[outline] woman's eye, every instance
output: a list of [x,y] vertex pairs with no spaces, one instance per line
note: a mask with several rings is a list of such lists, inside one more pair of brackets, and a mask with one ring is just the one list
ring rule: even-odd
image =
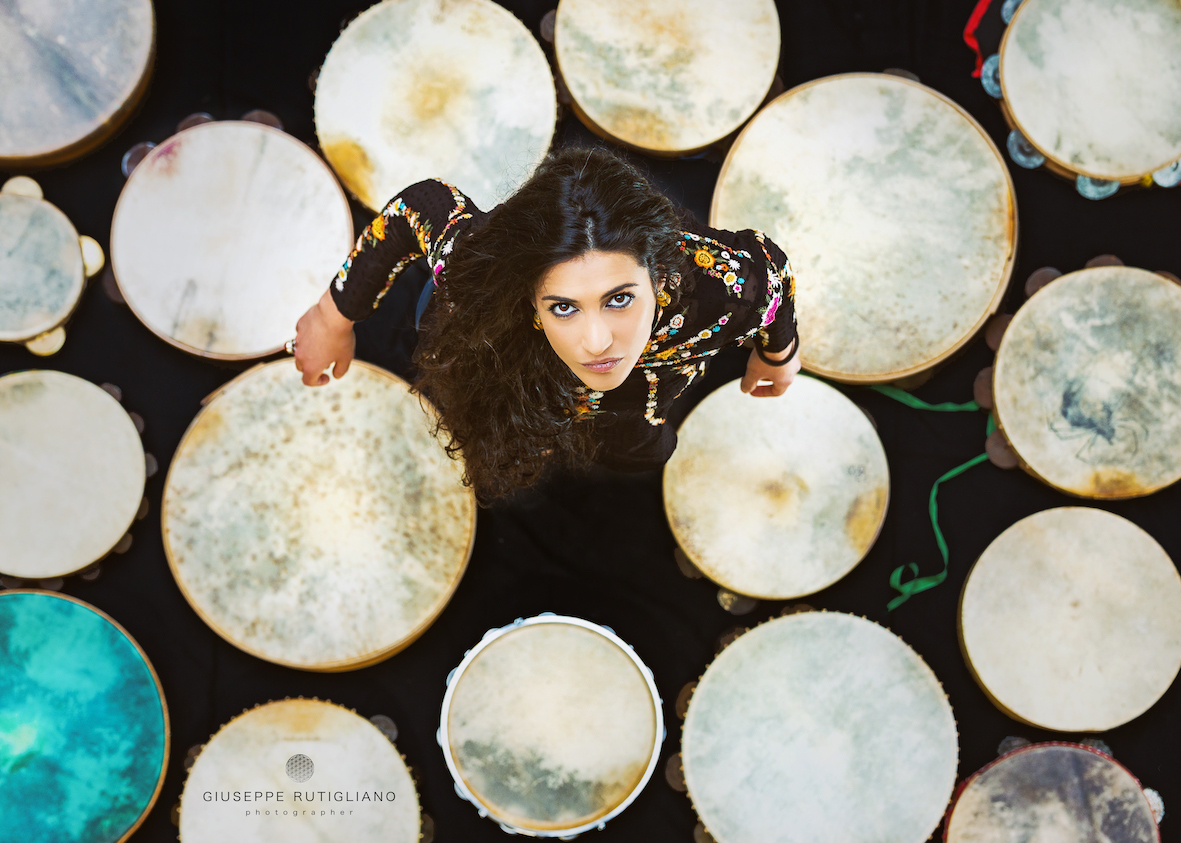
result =
[[576,308],[572,304],[561,302],[553,304],[550,308],[550,312],[561,318],[567,317],[576,312]]
[[620,293],[611,297],[608,303],[608,307],[619,308],[623,308],[628,306],[636,296],[630,293]]

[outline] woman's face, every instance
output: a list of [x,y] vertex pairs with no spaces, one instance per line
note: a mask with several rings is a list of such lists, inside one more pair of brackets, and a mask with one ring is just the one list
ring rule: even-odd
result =
[[607,391],[620,386],[633,369],[650,338],[656,308],[655,293],[647,270],[626,253],[593,251],[578,258],[555,265],[542,276],[533,300],[547,338],[558,356],[589,389]]

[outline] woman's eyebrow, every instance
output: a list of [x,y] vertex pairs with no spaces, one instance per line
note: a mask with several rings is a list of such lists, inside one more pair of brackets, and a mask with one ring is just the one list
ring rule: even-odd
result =
[[[610,298],[624,291],[638,286],[637,282],[627,282],[609,290],[600,297],[604,300]],[[557,295],[547,295],[542,297],[541,301],[552,301],[573,304],[577,304],[579,300]]]

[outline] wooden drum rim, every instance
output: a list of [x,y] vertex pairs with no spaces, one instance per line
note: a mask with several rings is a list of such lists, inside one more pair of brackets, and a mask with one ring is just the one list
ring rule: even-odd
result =
[[[190,607],[210,629],[233,647],[263,661],[303,671],[329,673],[351,671],[379,663],[395,655],[416,641],[437,619],[449,604],[463,577],[471,558],[476,532],[476,508],[474,494],[469,491],[465,496],[470,514],[464,561],[460,565],[453,580],[439,599],[438,606],[430,613],[404,638],[379,650],[350,658],[314,665],[300,664],[280,659],[238,641],[218,624],[195,597],[182,576],[169,539],[168,520],[168,492],[173,471],[197,424],[208,407],[251,377],[270,367],[294,365],[289,358],[259,363],[222,385],[209,396],[182,436],[175,450],[166,475],[161,498],[160,515],[163,548],[173,579]],[[396,383],[409,387],[406,381],[385,369],[355,358],[350,366],[362,368]]]
[[830,75],[802,83],[784,92],[760,108],[749,120],[738,134],[726,155],[716,180],[709,211],[709,226],[717,227],[718,207],[723,183],[744,137],[764,114],[777,103],[812,87],[836,80],[856,78],[884,79],[920,90],[949,106],[977,132],[991,152],[1004,178],[1010,213],[1008,228],[1010,244],[999,282],[986,310],[960,340],[931,360],[885,375],[861,375],[829,370],[808,362],[805,350],[801,352],[803,369],[822,378],[852,385],[865,385],[895,382],[936,368],[950,360],[974,340],[987,321],[997,312],[1008,290],[1015,264],[1019,240],[1019,222],[1015,185],[1010,171],[1000,150],[981,124],[962,106],[944,94],[919,82],[890,74],[867,72],[849,72]]
[[[84,262],[79,262],[80,271],[69,295],[71,301],[60,317],[50,325],[25,335],[0,336],[0,342],[23,343],[66,324],[77,309],[88,284]],[[52,214],[60,218],[59,222],[64,222],[72,234],[74,242],[79,242],[80,238],[77,229],[72,220],[57,206],[44,198],[24,197],[20,197],[49,207]],[[82,248],[79,244],[79,255]],[[10,193],[3,196],[10,197]],[[1,167],[4,161],[0,160]]]
[[116,629],[131,645],[142,660],[148,671],[160,702],[163,724],[163,750],[161,768],[155,787],[147,804],[140,816],[114,843],[125,843],[141,826],[151,812],[157,801],[161,791],[167,774],[172,734],[168,706],[160,680],[152,663],[135,638],[117,621],[102,610],[87,602],[69,595],[37,589],[20,588],[0,591],[0,601],[8,594],[37,594],[73,603],[91,611]]

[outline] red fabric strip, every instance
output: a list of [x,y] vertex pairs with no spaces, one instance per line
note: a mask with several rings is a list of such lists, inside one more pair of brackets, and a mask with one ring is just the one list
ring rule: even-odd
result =
[[964,42],[976,53],[976,64],[972,77],[980,78],[983,59],[975,33],[982,18],[990,6],[991,0],[978,0],[976,5],[967,23],[963,33]]

